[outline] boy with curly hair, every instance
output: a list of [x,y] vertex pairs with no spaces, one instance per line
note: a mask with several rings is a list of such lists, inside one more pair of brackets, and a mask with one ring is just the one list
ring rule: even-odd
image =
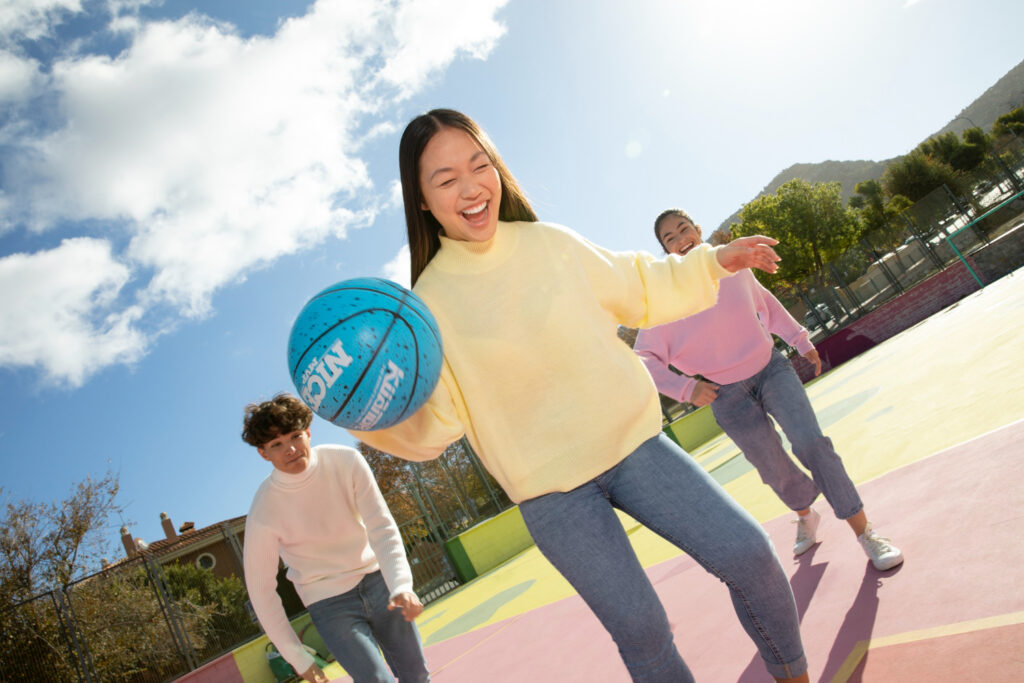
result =
[[401,682],[420,683],[430,681],[419,634],[413,621],[424,609],[413,589],[413,579],[399,531],[366,461],[356,449],[338,445],[310,446],[311,410],[299,399],[284,392],[267,401],[246,406],[242,438],[275,468],[256,491],[246,522],[244,545],[244,565],[246,582],[253,608],[269,639],[304,680],[317,683],[328,680],[294,633],[275,588],[279,557],[288,566],[287,577],[293,583],[327,648],[355,681],[392,681],[388,667]]

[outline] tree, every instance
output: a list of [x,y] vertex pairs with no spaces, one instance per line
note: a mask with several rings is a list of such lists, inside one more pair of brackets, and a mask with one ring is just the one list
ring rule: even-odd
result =
[[1024,140],[1024,106],[1020,106],[997,118],[993,125],[992,132],[994,136],[1000,137],[1012,134]]
[[984,161],[992,144],[992,139],[979,128],[974,127],[963,131],[962,138],[951,132],[930,138],[919,145],[918,149],[926,155],[949,166],[954,170],[963,172],[972,170]]
[[959,174],[947,163],[936,159],[918,148],[899,160],[892,162],[887,168],[882,178],[882,186],[889,197],[902,195],[912,202],[917,202],[944,184],[951,189],[959,188]]
[[382,493],[385,497],[392,515],[399,524],[407,520],[417,518],[421,513],[415,499],[411,493],[411,487],[415,484],[410,463],[376,449],[360,441],[356,446],[366,460]]
[[108,471],[102,479],[96,480],[89,477],[75,485],[67,498],[60,502],[42,503],[22,500],[8,501],[0,519],[0,606],[12,604],[51,588],[65,588],[73,581],[98,568],[100,558],[111,547],[107,531],[109,517],[124,510],[114,502],[120,485],[117,474]]
[[[9,499],[0,515],[0,602],[0,666],[6,680],[72,680],[78,665],[68,637],[74,631],[99,680],[127,680],[159,670],[169,675],[180,673],[181,659],[172,642],[161,604],[140,558],[90,576],[104,553],[109,553],[111,541],[107,531],[110,516],[123,512],[115,500],[119,487],[117,473],[109,472],[98,481],[89,477],[74,485],[69,495],[61,502],[45,503]],[[184,627],[195,646],[203,646],[202,614],[186,615]]]
[[894,249],[901,241],[907,226],[901,215],[912,203],[901,194],[888,199],[879,181],[871,180],[857,184],[848,204],[855,212],[860,225],[860,235],[867,238],[873,246],[884,249]]
[[[469,525],[496,513],[511,503],[489,473],[485,472],[460,440],[449,445],[439,457],[425,462],[412,463],[401,460],[363,443],[358,443],[358,448],[366,459],[398,524],[421,517],[425,512],[437,517],[436,521],[444,527],[440,531],[446,537]],[[495,506],[492,494],[498,498]]]
[[822,274],[824,264],[839,256],[857,240],[857,225],[853,213],[843,207],[840,183],[809,183],[800,179],[794,179],[782,185],[775,194],[760,197],[745,205],[740,214],[740,223],[732,226],[732,234],[737,237],[758,234],[765,234],[779,240],[776,250],[782,259],[777,273],[773,275],[759,273],[770,287],[795,287],[809,276],[813,276],[819,285],[824,285]]
[[176,562],[163,567],[170,593],[184,613],[195,618],[206,646],[198,658],[205,659],[258,633],[259,629],[249,616],[245,608],[248,595],[243,581],[236,576],[218,577],[211,571],[192,564]]

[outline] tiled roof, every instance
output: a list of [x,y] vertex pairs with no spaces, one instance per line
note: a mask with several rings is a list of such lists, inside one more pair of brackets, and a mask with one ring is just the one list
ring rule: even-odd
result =
[[[246,514],[201,528],[179,533],[176,539],[170,539],[164,538],[148,543],[144,552],[160,557],[174,552],[186,550],[191,546],[200,542],[222,537],[221,529],[229,529],[245,522]],[[127,557],[122,557],[115,561],[107,564],[106,568],[114,567],[131,559]]]
[[199,541],[213,537],[221,537],[221,529],[234,527],[239,523],[244,522],[246,515],[225,520],[199,529],[194,529],[179,534],[175,540],[165,538],[148,543],[148,551],[161,556],[172,551],[182,549]]

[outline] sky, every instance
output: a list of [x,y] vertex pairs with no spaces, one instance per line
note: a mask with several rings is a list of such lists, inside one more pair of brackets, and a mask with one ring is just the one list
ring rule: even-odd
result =
[[[1023,58],[1024,3],[1014,0],[867,0],[858,3],[811,0],[354,0],[281,3],[277,0],[3,0],[0,9],[0,502],[62,500],[78,481],[116,471],[125,513],[108,530],[116,554],[121,523],[146,542],[162,539],[159,514],[200,527],[247,513],[251,497],[271,466],[239,438],[244,406],[292,387],[285,354],[291,323],[310,295],[350,277],[379,276],[408,284],[408,259],[397,169],[398,138],[409,119],[436,106],[464,110],[488,132],[542,220],[564,224],[605,248],[658,252],[651,223],[663,208],[683,207],[710,232],[792,163],[885,158],[906,153],[952,119]],[[316,417],[312,441],[355,444],[347,432]]]

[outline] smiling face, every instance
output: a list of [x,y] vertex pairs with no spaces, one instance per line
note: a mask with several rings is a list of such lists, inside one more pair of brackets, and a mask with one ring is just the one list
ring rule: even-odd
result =
[[290,474],[298,474],[304,471],[309,466],[310,452],[310,429],[306,428],[279,435],[257,449],[260,455],[266,460],[272,463],[275,469]]
[[495,233],[501,199],[501,184],[498,172],[487,153],[468,133],[458,128],[443,127],[427,142],[419,161],[419,183],[423,198],[421,208],[430,212],[442,227],[445,236],[454,240],[480,242],[489,240]]
[[701,230],[689,218],[673,214],[669,214],[662,218],[658,226],[658,238],[667,253],[683,255],[702,242]]

